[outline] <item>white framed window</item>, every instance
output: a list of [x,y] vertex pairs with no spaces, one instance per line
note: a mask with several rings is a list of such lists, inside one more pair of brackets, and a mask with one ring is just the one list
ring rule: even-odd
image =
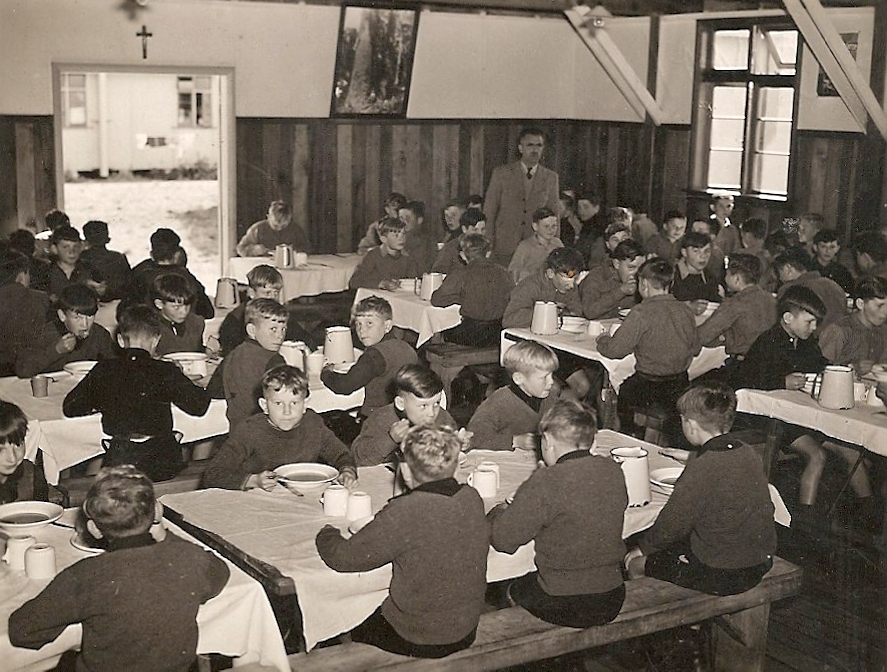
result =
[[179,76],[177,80],[178,102],[178,126],[183,127],[212,127],[213,123],[212,114],[212,78],[208,76]]
[[86,127],[88,118],[87,113],[87,76],[83,73],[61,73],[61,90],[63,123],[65,127]]

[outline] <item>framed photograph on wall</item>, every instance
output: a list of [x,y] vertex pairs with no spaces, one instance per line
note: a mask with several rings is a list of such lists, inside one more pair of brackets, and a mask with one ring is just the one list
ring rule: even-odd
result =
[[399,117],[406,116],[419,16],[419,10],[393,7],[384,8],[353,5],[343,5],[341,15],[331,109],[331,116],[338,117],[380,116]]

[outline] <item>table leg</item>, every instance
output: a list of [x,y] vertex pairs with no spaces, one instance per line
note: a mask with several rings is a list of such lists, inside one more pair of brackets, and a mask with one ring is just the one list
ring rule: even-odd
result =
[[767,641],[770,603],[732,614],[725,615],[716,620],[712,629],[713,651],[713,671],[718,672],[750,672],[763,670]]

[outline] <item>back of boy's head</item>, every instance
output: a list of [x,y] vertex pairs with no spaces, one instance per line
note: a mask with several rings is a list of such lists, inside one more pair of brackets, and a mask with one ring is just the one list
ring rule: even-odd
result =
[[630,228],[632,221],[632,217],[630,211],[623,207],[613,207],[606,210],[606,223],[607,227],[619,223],[621,223]]
[[776,256],[786,249],[789,245],[788,235],[780,228],[768,234],[765,239],[764,246],[765,250],[773,256]]
[[778,274],[787,266],[791,267],[800,272],[804,273],[810,270],[812,261],[806,251],[797,247],[784,250],[774,261],[774,268]]
[[520,373],[527,374],[535,370],[550,372],[555,371],[559,365],[558,357],[552,349],[545,345],[531,340],[522,340],[511,346],[502,356],[502,364],[509,374]]
[[610,254],[611,258],[621,261],[628,261],[636,259],[639,256],[644,256],[645,253],[642,246],[635,240],[629,239],[620,242],[613,250]]
[[822,244],[835,242],[839,242],[839,236],[837,230],[826,228],[818,230],[813,239],[813,244]]
[[385,298],[374,296],[368,296],[355,304],[351,312],[351,317],[352,321],[359,316],[377,316],[384,320],[391,320],[393,317],[393,312],[390,304]]
[[468,261],[485,257],[491,248],[491,244],[487,238],[481,234],[475,233],[468,233],[461,236],[459,240],[460,248]]
[[49,230],[54,231],[62,227],[71,226],[70,219],[66,213],[57,209],[53,209],[46,213],[44,220],[45,224]]
[[744,283],[749,284],[756,284],[760,279],[762,272],[762,264],[759,258],[755,255],[744,253],[737,253],[729,256],[727,271],[728,274],[734,274],[741,278]]
[[20,274],[28,272],[30,267],[28,257],[17,250],[13,249],[6,244],[0,244],[0,286],[16,282]]
[[597,192],[587,191],[578,193],[575,198],[575,202],[577,203],[582,200],[584,200],[591,204],[591,205],[600,207],[602,204],[602,198]]
[[136,304],[123,309],[118,316],[117,333],[127,343],[137,340],[145,341],[161,336],[162,326],[160,318],[156,311],[147,305]]
[[705,383],[695,385],[682,394],[677,403],[678,412],[682,417],[694,420],[704,429],[711,433],[718,434],[728,433],[733,424],[737,403],[736,396],[732,389],[723,383]]
[[384,205],[386,207],[391,207],[397,210],[405,206],[407,202],[407,198],[402,194],[398,192],[391,192],[386,199]]
[[534,223],[538,223],[544,219],[555,216],[555,213],[550,209],[546,207],[542,207],[535,210],[533,214],[532,220]]
[[545,263],[545,268],[559,274],[574,277],[584,270],[585,266],[582,254],[577,249],[566,247],[562,247],[556,249],[549,253]]
[[854,297],[862,300],[883,299],[887,298],[887,280],[879,276],[862,276],[857,281],[855,285]]
[[191,282],[187,277],[175,272],[167,272],[160,274],[154,278],[152,285],[152,299],[172,303],[181,303],[187,305],[192,304],[195,300],[196,294]]
[[687,231],[681,240],[680,246],[682,250],[688,248],[702,248],[711,244],[711,239],[707,234],[696,231]]
[[460,226],[464,228],[475,226],[482,221],[486,221],[486,215],[478,209],[467,209],[460,217]]
[[89,490],[83,505],[84,516],[93,521],[105,538],[114,539],[147,532],[153,523],[156,508],[153,484],[146,475],[131,465],[124,465],[101,469]]
[[467,199],[467,208],[481,210],[484,202],[483,196],[479,194],[470,194]]
[[589,407],[577,401],[564,399],[557,402],[542,416],[539,426],[539,434],[550,434],[557,442],[580,448],[591,448],[597,431],[597,421],[595,412]]
[[254,289],[270,288],[279,289],[283,286],[283,281],[282,276],[276,268],[267,264],[261,264],[251,269],[247,274],[247,279],[249,286]]
[[457,435],[451,430],[432,427],[414,427],[408,433],[401,446],[404,458],[416,480],[423,482],[430,482],[450,477],[454,474],[458,463],[458,459],[461,443]]
[[768,234],[768,225],[763,219],[757,218],[749,218],[741,226],[742,233],[747,233],[758,240],[765,240]]
[[280,365],[269,370],[264,374],[261,384],[263,395],[264,396],[271,392],[283,390],[288,390],[296,396],[308,397],[309,391],[309,383],[307,378],[303,372],[294,366],[286,365]]
[[244,324],[255,324],[262,319],[271,319],[284,322],[288,322],[289,316],[287,308],[274,299],[266,298],[251,299],[246,305],[244,317]]
[[175,248],[179,246],[181,242],[180,236],[173,230],[165,227],[162,227],[155,230],[150,237],[150,244],[152,251],[161,248]]
[[619,221],[608,224],[604,233],[604,239],[607,240],[614,235],[621,232],[625,232],[631,235],[631,225],[623,221]]
[[274,215],[277,219],[284,219],[292,216],[292,208],[288,202],[281,200],[276,200],[271,202],[269,208],[269,212]]
[[92,245],[102,245],[106,244],[110,241],[108,224],[100,220],[90,220],[83,225],[83,230],[84,238]]
[[63,226],[54,230],[50,237],[50,244],[55,245],[62,241],[81,242],[81,237],[79,232],[74,228],[70,226]]
[[416,200],[412,200],[407,202],[402,208],[408,210],[413,213],[414,217],[418,220],[419,219],[423,219],[425,215],[425,206],[424,202]]
[[652,258],[644,262],[639,268],[637,274],[637,278],[647,280],[653,287],[661,290],[670,291],[674,280],[674,266],[669,260],[658,258]]
[[66,312],[73,312],[88,316],[92,316],[96,314],[98,309],[99,298],[96,292],[84,284],[74,283],[63,288],[58,298],[57,304],[57,308]]
[[863,253],[869,255],[875,263],[880,263],[887,260],[887,241],[876,231],[861,233],[854,240],[853,247],[857,254]]
[[428,399],[443,391],[443,383],[438,375],[424,366],[416,364],[409,364],[400,368],[395,375],[393,385],[396,394],[408,393],[420,399]]
[[401,219],[393,217],[384,217],[379,222],[377,229],[380,236],[388,235],[388,233],[402,231],[406,229],[406,223]]
[[33,256],[36,248],[36,240],[33,233],[27,229],[17,229],[9,234],[8,243],[10,248],[18,251],[28,257]]
[[16,405],[12,403],[0,400],[0,445],[9,444],[23,447],[28,428],[28,421],[22,410]]
[[814,316],[818,321],[822,320],[826,313],[826,308],[821,298],[811,288],[801,285],[795,285],[786,290],[779,300],[777,309],[777,313],[780,317],[786,313],[790,313],[794,315],[798,315],[802,312],[806,312]]

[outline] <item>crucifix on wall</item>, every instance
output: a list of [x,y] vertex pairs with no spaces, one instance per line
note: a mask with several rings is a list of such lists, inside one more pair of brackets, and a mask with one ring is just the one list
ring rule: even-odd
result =
[[141,37],[142,41],[142,51],[143,59],[147,59],[148,38],[152,37],[153,33],[147,31],[146,27],[147,26],[143,25],[140,32],[134,34],[138,37]]

